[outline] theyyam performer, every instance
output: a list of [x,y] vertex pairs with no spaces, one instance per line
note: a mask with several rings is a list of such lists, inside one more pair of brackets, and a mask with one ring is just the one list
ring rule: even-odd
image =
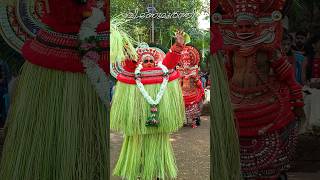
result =
[[[26,27],[34,27],[33,22],[38,22],[40,29],[33,29],[29,32],[36,32],[35,37],[27,40],[22,47],[21,52],[26,61],[22,67],[13,101],[11,105],[6,127],[6,137],[0,167],[0,179],[5,180],[33,180],[37,179],[48,180],[66,179],[89,180],[105,180],[109,178],[108,141],[108,131],[107,98],[108,86],[107,76],[109,67],[108,54],[108,24],[106,20],[106,1],[84,0],[45,0],[45,15],[38,21],[29,16],[19,17],[27,23]],[[25,8],[29,10],[39,1],[16,1],[21,6],[31,3],[30,7]]]
[[281,53],[279,49],[281,44],[283,28],[281,22],[282,16],[282,12],[285,2],[284,0],[230,0],[226,1],[220,0],[220,4],[225,14],[215,13],[212,18],[215,24],[218,24],[224,40],[224,49],[226,53],[226,66],[228,75],[231,99],[233,106],[240,144],[240,159],[242,176],[247,179],[270,179],[275,180],[281,177],[285,177],[285,172],[289,169],[297,138],[297,130],[298,125],[297,120],[303,113],[302,109],[303,105],[301,86],[296,82],[291,64],[288,61],[286,55]]
[[184,47],[184,42],[183,33],[179,31],[176,34],[176,42],[165,55],[161,50],[146,45],[140,46],[136,49],[133,48],[132,41],[121,27],[121,24],[115,20],[111,22],[111,72],[117,79],[116,89],[110,111],[111,116],[110,123],[111,130],[124,133],[124,140],[118,161],[114,170],[114,175],[122,177],[129,180],[134,180],[138,178],[145,180],[157,179],[168,179],[177,177],[177,170],[173,153],[170,141],[170,133],[175,132],[183,125],[185,115],[182,91],[179,82],[179,73],[174,69],[181,57],[181,53]]
[[186,115],[186,120],[185,125],[191,125],[192,128],[195,128],[200,125],[201,106],[202,106],[204,95],[204,89],[201,82],[199,74],[199,67],[200,57],[199,53],[197,49],[193,47],[188,45],[183,49],[182,53],[181,58],[178,64],[177,69],[180,73],[180,81],[183,93]]

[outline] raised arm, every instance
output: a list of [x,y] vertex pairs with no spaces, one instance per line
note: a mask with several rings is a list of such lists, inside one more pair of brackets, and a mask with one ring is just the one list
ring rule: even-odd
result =
[[176,41],[174,45],[172,45],[169,51],[166,55],[166,56],[163,61],[163,65],[165,65],[168,69],[172,69],[175,68],[179,61],[181,57],[181,53],[185,45],[185,43],[183,35],[183,31],[177,31],[176,34]]

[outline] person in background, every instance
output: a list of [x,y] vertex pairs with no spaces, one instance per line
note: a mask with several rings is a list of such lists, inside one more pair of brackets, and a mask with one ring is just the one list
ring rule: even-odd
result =
[[317,33],[309,40],[306,46],[306,56],[305,60],[303,64],[303,70],[302,79],[304,84],[305,84],[304,88],[305,96],[304,98],[305,106],[304,108],[306,113],[306,122],[303,128],[307,131],[311,131],[312,133],[319,134],[320,126],[320,69],[320,33]]
[[293,49],[296,62],[295,67],[295,72],[296,80],[301,84],[303,84],[302,79],[302,65],[305,58],[305,45],[307,38],[307,33],[302,31],[298,31],[295,35],[295,45],[291,48]]
[[8,87],[7,78],[4,67],[2,64],[0,67],[0,127],[1,129],[4,125],[5,120],[7,115],[6,100],[6,96],[8,93]]
[[207,84],[208,74],[208,72],[205,72],[201,71],[200,74],[202,85],[203,88],[206,88]]
[[282,42],[282,49],[286,55],[290,64],[292,65],[294,70],[296,69],[296,61],[293,50],[292,49],[293,39],[292,35],[291,35],[287,33],[285,34],[284,34]]

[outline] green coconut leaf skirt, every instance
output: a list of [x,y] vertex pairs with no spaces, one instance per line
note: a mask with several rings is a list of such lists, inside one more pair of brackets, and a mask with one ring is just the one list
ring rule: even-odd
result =
[[[163,97],[158,106],[158,119],[160,122],[158,127],[148,127],[145,125],[148,118],[151,114],[149,105],[139,90],[135,85],[131,85],[119,82],[117,83],[111,109],[110,126],[112,130],[124,133],[124,140],[119,158],[116,166],[114,170],[114,175],[122,177],[129,180],[135,180],[139,178],[142,180],[151,180],[156,178],[165,179],[172,179],[177,177],[177,170],[173,153],[170,141],[170,133],[175,132],[182,126],[185,119],[185,114],[183,98],[181,88],[178,80],[168,82],[168,85]],[[145,85],[145,89],[154,100],[160,88],[160,84],[156,84],[154,85]]]
[[0,167],[0,180],[105,180],[109,178],[108,165],[109,167],[108,150],[108,133],[107,110],[100,100],[85,74],[57,71],[40,67],[26,62],[23,66],[21,74],[19,78],[15,96],[10,108],[6,126],[7,132]]
[[[150,110],[150,106],[145,99],[139,89],[135,85],[118,82],[115,88],[115,93],[113,97],[110,114],[110,128],[115,131],[122,132],[126,135],[152,134],[157,133],[165,133],[176,132],[183,124],[185,117],[185,112],[182,91],[178,80],[175,80],[168,83],[167,88],[158,106],[158,118],[160,122],[158,127],[149,127],[145,126],[146,122],[148,118],[151,114]],[[153,85],[145,85],[145,89],[154,100],[160,88],[160,84],[155,84]]]

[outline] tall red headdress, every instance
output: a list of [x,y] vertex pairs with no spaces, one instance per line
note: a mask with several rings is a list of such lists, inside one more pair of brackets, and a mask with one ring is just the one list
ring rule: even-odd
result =
[[150,56],[154,58],[155,64],[156,65],[164,59],[165,55],[165,53],[157,48],[151,47],[145,48],[141,47],[143,48],[138,48],[137,50],[138,58],[138,62],[142,62],[144,57],[146,56]]
[[213,14],[212,19],[213,23],[218,24],[224,40],[224,49],[228,51],[240,50],[238,53],[251,54],[259,48],[269,48],[280,47],[282,32],[282,27],[281,22],[282,16],[281,12],[285,4],[285,0],[220,0],[220,5],[225,13],[221,14],[217,13]]
[[181,54],[182,56],[180,61],[180,65],[181,64],[192,66],[195,66],[199,64],[200,60],[200,56],[198,50],[191,46],[185,46],[185,47],[182,52]]
[[181,54],[182,55],[178,64],[178,66],[177,68],[182,76],[187,78],[190,76],[197,76],[198,74],[198,66],[200,61],[200,57],[199,53],[197,49],[191,46],[185,46]]

